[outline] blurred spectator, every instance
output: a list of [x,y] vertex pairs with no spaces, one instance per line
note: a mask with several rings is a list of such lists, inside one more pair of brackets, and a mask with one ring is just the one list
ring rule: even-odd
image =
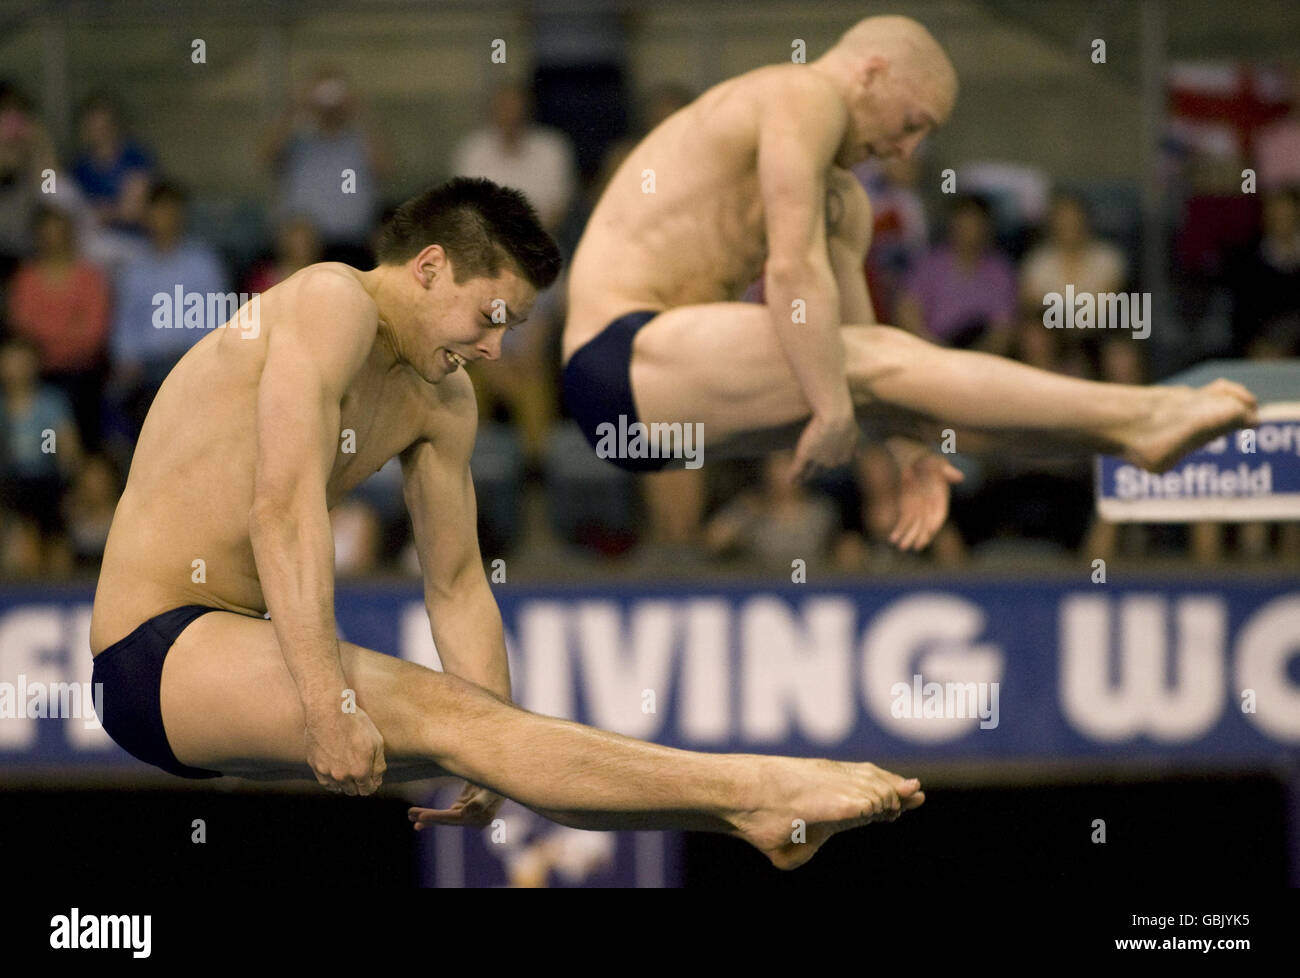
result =
[[109,316],[109,292],[106,277],[96,265],[80,257],[70,216],[49,207],[40,208],[35,224],[36,257],[20,265],[11,284],[9,305],[10,319],[13,331],[34,341],[40,352],[40,367],[45,381],[61,389],[73,407],[81,434],[91,449],[98,444],[101,403],[105,379]]
[[[1300,190],[1274,187],[1263,195],[1263,226],[1259,240],[1229,260],[1225,282],[1232,296],[1232,344],[1225,354],[1231,357],[1265,359],[1300,356]],[[1294,558],[1300,554],[1300,524],[1243,523],[1234,525],[1206,522],[1191,526],[1191,556],[1198,565],[1209,567],[1220,565],[1227,555],[1259,560],[1268,556],[1276,533],[1279,556]]]
[[[466,135],[455,147],[450,161],[453,175],[485,178],[522,191],[536,209],[544,226],[562,240],[562,246],[575,243],[580,230],[572,223],[560,228],[577,208],[573,208],[577,177],[574,149],[567,135],[556,129],[534,123],[531,90],[512,80],[493,89],[488,108],[488,124]],[[500,361],[476,363],[472,373],[483,419],[507,418],[518,427],[526,469],[539,471],[560,409],[556,382],[559,372],[559,325],[563,322],[563,280],[539,296],[528,324],[505,335]],[[538,539],[541,523],[536,506],[529,506],[527,538]]]
[[993,247],[992,223],[987,203],[976,197],[963,197],[954,204],[946,243],[931,250],[918,261],[902,287],[895,316],[897,325],[941,345],[975,349],[1003,355],[1008,351],[1013,334],[1017,300],[1015,273],[1011,261]]
[[[542,474],[551,537],[559,542],[606,556],[624,554],[636,544],[638,525],[634,502],[639,478],[597,457],[576,424],[556,425],[549,439]],[[476,492],[484,477],[483,467],[474,469]],[[535,540],[545,538],[540,534],[534,534],[532,525],[525,530]],[[496,548],[484,547],[484,552],[490,554]],[[525,514],[531,524],[533,515]]]
[[305,216],[315,225],[323,241],[326,258],[365,268],[374,263],[367,243],[379,209],[380,183],[391,171],[391,161],[383,138],[364,118],[361,103],[342,70],[331,65],[319,68],[295,105],[263,139],[262,158],[274,170],[280,182],[274,219],[282,222],[294,216]]
[[925,250],[928,239],[928,229],[923,201],[916,189],[919,169],[915,158],[894,157],[861,165],[853,171],[869,195],[873,220],[872,240],[864,265],[877,322],[895,323],[898,291]]
[[1254,138],[1254,154],[1256,161],[1259,190],[1270,190],[1300,185],[1300,64],[1291,68],[1291,111],[1286,116],[1271,123],[1258,132]]
[[[1145,372],[1138,347],[1128,329],[1047,329],[1044,298],[1055,292],[1063,302],[1069,285],[1078,294],[1118,293],[1127,287],[1127,264],[1119,248],[1093,236],[1085,203],[1074,195],[1057,193],[1048,210],[1047,239],[1027,253],[1020,269],[1021,310],[1016,351],[1018,358],[1041,369],[1122,383],[1141,383]],[[991,457],[978,459],[985,468],[986,490],[954,507],[954,516],[972,550],[987,555],[991,546],[995,551],[1009,539],[1018,538],[1026,556],[1048,545],[1059,554],[1079,548],[1090,558],[1114,556],[1120,543],[1118,526],[1095,519],[1092,509],[1091,467],[1086,456],[1070,456],[1051,461]],[[1129,536],[1141,536],[1140,528],[1131,526]]]
[[[1197,284],[1208,285],[1223,275],[1228,256],[1248,245],[1258,235],[1260,215],[1257,195],[1242,193],[1241,171],[1245,163],[1240,156],[1221,157],[1197,153],[1189,158],[1185,166],[1188,182],[1176,229],[1174,253],[1177,269],[1186,275],[1195,296]],[[1204,306],[1207,297],[1201,296],[1199,305]]]
[[965,193],[978,196],[990,203],[995,227],[995,236],[1017,256],[1021,254],[1021,239],[1029,229],[1040,225],[1047,215],[1051,200],[1051,182],[1046,173],[1036,165],[1018,161],[988,160],[965,164],[961,168],[961,183]]
[[56,170],[57,163],[53,144],[44,124],[36,117],[26,96],[8,82],[0,82],[0,280],[6,279],[19,260],[30,252],[33,218],[40,202],[45,170]]
[[[178,187],[164,182],[152,188],[146,213],[147,247],[122,267],[117,285],[117,294],[110,345],[112,360],[112,386],[122,408],[138,429],[166,375],[185,352],[203,336],[205,330],[219,327],[221,323],[207,321],[208,294],[226,292],[226,275],[214,251],[200,239],[186,235],[185,220],[186,197]],[[200,328],[192,328],[182,320],[182,311],[174,308],[174,295],[179,288],[183,295],[197,293],[204,297]],[[173,312],[167,329],[158,318],[165,307]]]
[[1140,383],[1144,372],[1137,345],[1126,329],[1047,329],[1043,321],[1044,299],[1049,293],[1065,294],[1069,285],[1076,296],[1082,293],[1118,293],[1126,288],[1127,264],[1119,248],[1093,237],[1085,204],[1077,197],[1063,193],[1055,197],[1049,212],[1048,239],[1027,253],[1021,269],[1021,296],[1024,308],[1024,329],[1041,335],[1032,337],[1030,342],[1037,355],[1065,373],[1123,383]]
[[527,464],[534,469],[540,466],[548,435],[558,416],[559,334],[563,319],[563,289],[553,286],[540,293],[526,323],[508,330],[502,340],[500,356],[496,361],[475,362],[471,370],[480,407],[480,417],[489,420],[500,413],[518,427]]
[[78,122],[78,133],[81,151],[73,164],[72,172],[101,225],[122,230],[142,231],[145,210],[155,165],[152,155],[124,133],[120,108],[112,97],[100,93],[83,103]]
[[274,257],[258,264],[249,273],[245,288],[248,293],[262,293],[279,284],[300,269],[322,260],[322,246],[319,235],[309,218],[298,216],[282,222],[276,232]]
[[702,524],[709,490],[706,470],[702,467],[697,469],[672,468],[642,474],[637,479],[646,517],[639,543],[638,562],[649,573],[677,570],[691,564],[697,564],[705,558],[706,534]]
[[835,506],[828,500],[792,482],[786,477],[793,459],[793,451],[771,453],[763,462],[763,479],[759,488],[742,493],[724,506],[709,522],[705,532],[707,547],[716,554],[741,556],[758,561],[767,566],[789,568],[793,559],[802,559],[811,563],[825,561],[831,556],[839,532],[839,516]]
[[[1047,293],[1065,294],[1070,285],[1075,295],[1119,292],[1127,288],[1127,263],[1118,247],[1094,238],[1084,200],[1069,194],[1056,194],[1048,211],[1048,239],[1027,253],[1021,268],[1022,319],[1019,348],[1020,358],[1037,367],[1087,378],[1134,384],[1143,381],[1145,372],[1138,345],[1126,329],[1048,329],[1043,318]],[[1049,540],[1065,550],[1080,548],[1085,556],[1110,560],[1124,548],[1125,541],[1142,543],[1146,530],[1136,525],[1121,526],[1098,519],[1091,510],[1090,470],[1083,457],[1030,468],[1022,461],[1006,461],[990,479],[989,503],[980,514],[1000,535]],[[993,496],[1002,502],[1001,508],[992,505]]]
[[31,575],[65,570],[68,564],[60,502],[68,479],[78,470],[81,451],[71,409],[61,392],[39,382],[39,349],[28,339],[12,336],[0,344],[0,506],[8,513],[0,553],[0,568],[8,574]]
[[489,109],[489,125],[467,134],[454,150],[451,165],[453,175],[487,178],[499,184],[521,190],[537,210],[543,224],[549,230],[555,230],[566,215],[574,193],[576,176],[573,150],[567,137],[557,130],[532,123],[532,102],[530,92],[518,82],[507,82],[492,93]]
[[65,509],[68,539],[72,559],[76,568],[93,569],[98,567],[102,559],[110,527],[121,490],[121,482],[113,463],[105,455],[87,455],[67,496]]
[[1259,240],[1229,265],[1227,283],[1233,298],[1232,343],[1228,356],[1266,358],[1300,356],[1300,190],[1280,189],[1265,193],[1263,200],[1263,228]]

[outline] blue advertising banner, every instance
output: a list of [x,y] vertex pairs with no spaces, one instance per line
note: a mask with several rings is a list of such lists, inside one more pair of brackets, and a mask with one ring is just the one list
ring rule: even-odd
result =
[[[517,701],[533,711],[579,720],[636,737],[689,749],[774,752],[847,758],[938,759],[1132,758],[1267,761],[1300,747],[1300,584],[1284,581],[1206,581],[1074,584],[1011,579],[822,587],[795,584],[760,590],[743,586],[594,586],[572,589],[498,586],[497,595],[507,632]],[[0,591],[0,764],[139,766],[109,740],[94,717],[88,646],[90,592]],[[406,586],[339,586],[336,616],[344,638],[424,665],[439,665],[417,583]]]
[[[665,586],[499,587],[496,594],[505,622],[517,702],[531,709],[682,748],[870,759],[898,768],[914,760],[1070,760],[1268,764],[1300,757],[1300,583],[1281,581],[1200,581],[1085,584],[1008,579],[819,587]],[[148,769],[113,744],[95,719],[88,638],[90,591],[15,590],[0,592],[0,767],[135,772]],[[680,880],[680,839],[673,833],[590,833],[557,826],[509,802],[494,825],[478,833],[440,826],[420,834],[423,883],[440,886],[556,885],[672,886]],[[345,639],[433,667],[440,665],[418,586],[341,585],[336,616]]]

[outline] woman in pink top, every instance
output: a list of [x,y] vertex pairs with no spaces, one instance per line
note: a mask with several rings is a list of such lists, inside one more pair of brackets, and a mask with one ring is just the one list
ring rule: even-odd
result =
[[105,382],[109,316],[109,290],[106,278],[98,266],[79,257],[73,226],[68,216],[54,208],[42,208],[35,220],[36,257],[20,264],[10,286],[9,315],[13,331],[32,340],[40,350],[40,367],[47,382],[62,389],[71,403],[84,439],[92,446],[98,443],[100,403]]

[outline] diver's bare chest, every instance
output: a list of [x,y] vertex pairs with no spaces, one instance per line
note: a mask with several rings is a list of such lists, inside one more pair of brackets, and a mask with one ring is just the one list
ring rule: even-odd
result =
[[412,444],[421,435],[422,417],[419,399],[409,383],[368,378],[351,386],[340,401],[340,417],[337,448],[328,483],[328,492],[330,505]]

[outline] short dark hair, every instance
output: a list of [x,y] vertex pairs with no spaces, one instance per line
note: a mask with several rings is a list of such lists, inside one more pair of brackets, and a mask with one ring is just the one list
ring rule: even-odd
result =
[[507,260],[538,290],[546,288],[556,280],[562,263],[558,246],[541,225],[535,210],[522,193],[480,178],[458,177],[403,202],[384,223],[375,249],[379,264],[402,264],[431,244],[440,244],[453,263],[455,282],[479,276],[495,277]]

